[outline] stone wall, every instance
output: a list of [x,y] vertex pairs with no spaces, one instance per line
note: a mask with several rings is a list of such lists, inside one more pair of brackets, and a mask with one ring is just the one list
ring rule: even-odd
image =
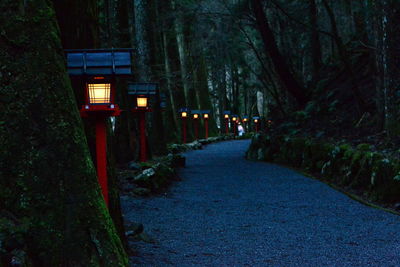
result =
[[400,163],[398,159],[387,157],[381,153],[372,151],[369,144],[361,144],[356,147],[345,144],[336,145],[301,137],[277,136],[273,136],[258,134],[253,137],[249,150],[246,158],[254,160],[263,160],[285,165],[302,170],[325,181],[339,186],[343,188],[354,190],[371,200],[388,203],[400,203]]

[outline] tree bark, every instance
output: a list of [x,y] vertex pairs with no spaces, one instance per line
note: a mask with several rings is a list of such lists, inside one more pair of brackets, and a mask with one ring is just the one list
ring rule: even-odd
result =
[[398,73],[398,67],[400,64],[400,55],[398,45],[400,41],[400,17],[400,2],[393,0],[384,0],[378,4],[381,13],[379,18],[380,32],[378,43],[379,66],[380,72],[381,88],[384,98],[384,128],[390,137],[398,137],[400,132],[399,121],[399,117],[400,113],[398,109],[398,104],[400,101],[400,97],[398,96],[400,80]]
[[[99,29],[99,17],[98,2],[93,0],[85,1],[81,1],[75,0],[71,1],[61,0],[53,0],[58,23],[61,31],[62,43],[64,49],[88,49],[97,48],[101,45]],[[116,136],[109,135],[108,150],[108,174],[109,186],[110,192],[115,192],[109,196],[110,198],[109,210],[122,240],[126,240],[124,226],[122,222],[122,215],[120,209],[120,201],[115,172],[114,156],[115,154],[119,163],[127,158],[131,160],[134,155],[130,146],[125,144],[130,144],[128,132],[121,131],[121,128],[128,127],[129,123],[125,119],[131,115],[124,112],[121,117],[116,118]],[[95,148],[96,141],[95,138],[93,123],[88,120],[84,120],[85,130],[91,154],[94,162],[96,153]],[[79,107],[83,104],[85,83],[84,79],[75,77],[72,81],[76,99]],[[110,11],[107,20],[107,24],[113,24],[116,20],[115,0],[107,0],[106,12]],[[116,100],[124,110],[126,107],[126,85],[122,88],[118,83]],[[107,45],[114,45],[118,42],[129,42],[129,39],[122,40],[114,33],[111,35],[107,33],[108,38]],[[125,25],[126,18],[123,14],[117,18],[121,25]],[[106,29],[113,28],[109,31],[115,31],[115,26],[107,25]],[[109,152],[114,150],[114,143],[117,153],[113,154]],[[110,134],[112,128],[108,127]],[[119,4],[124,5],[122,0]],[[70,20],[73,16],[74,20]],[[124,93],[124,97],[120,96]],[[121,148],[121,144],[124,144]]]
[[[184,30],[182,14],[177,14],[175,21],[174,20],[175,25],[176,39],[178,47],[179,56],[180,62],[181,77],[183,85],[186,106],[191,106],[190,93],[190,88],[188,76],[188,65],[186,53],[186,47],[184,37]],[[176,3],[175,0],[172,0],[172,6],[174,11],[177,11]]]
[[149,24],[148,11],[148,4],[146,0],[134,0],[135,27],[135,37],[136,51],[138,72],[136,76],[139,82],[150,82],[153,76],[151,71],[150,64],[150,49],[149,34],[147,28]]
[[295,80],[294,76],[290,73],[289,68],[279,50],[277,46],[275,38],[271,30],[266,16],[263,9],[262,0],[252,0],[252,5],[259,31],[261,35],[266,53],[269,55],[274,65],[276,72],[280,78],[281,81],[287,90],[296,100],[300,107],[304,107],[308,100],[308,99],[305,93],[305,89]]
[[357,103],[358,108],[360,113],[369,111],[369,110],[365,101],[363,98],[356,80],[356,76],[353,70],[351,62],[349,56],[341,38],[338,31],[335,16],[331,8],[326,0],[322,0],[323,5],[324,5],[329,17],[332,31],[333,39],[334,40],[338,50],[339,56],[343,63],[346,71],[350,77],[351,83],[351,89],[353,92],[354,97]]
[[320,75],[320,69],[322,65],[322,55],[318,29],[318,13],[316,5],[315,0],[309,0],[310,21],[311,27],[311,43],[312,65],[312,81],[313,87],[319,79]]
[[[54,11],[47,0],[18,1],[12,0],[4,0],[0,3],[2,31],[0,35],[0,61],[2,65],[0,80],[1,109],[0,146],[0,208],[1,215],[0,231],[1,243],[13,250],[21,250],[25,252],[25,262],[27,266],[127,266],[128,262],[123,247],[108,213],[98,185],[94,167],[91,160],[73,92],[64,66],[65,62]],[[2,249],[0,253],[2,259],[7,257]]]

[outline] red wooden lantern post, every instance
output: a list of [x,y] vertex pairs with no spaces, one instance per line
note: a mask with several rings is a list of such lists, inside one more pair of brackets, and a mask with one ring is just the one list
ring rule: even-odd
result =
[[243,123],[245,131],[248,131],[248,120],[249,122],[248,116],[243,116]]
[[142,95],[136,97],[136,106],[133,112],[138,113],[139,120],[140,142],[140,148],[139,161],[142,162],[146,162],[147,160],[147,152],[146,131],[146,112],[150,112],[151,110],[148,106],[148,100],[147,96]]
[[236,138],[237,135],[237,119],[238,119],[234,114],[232,118],[233,133]]
[[198,140],[199,134],[199,115],[200,117],[199,113],[192,113],[193,117],[192,116],[193,122],[194,131],[195,139]]
[[229,135],[229,114],[224,114],[225,126],[225,131],[226,135]]
[[80,111],[82,117],[95,117],[96,145],[96,155],[97,175],[104,199],[108,206],[108,189],[106,148],[107,146],[107,140],[106,129],[107,131],[106,119],[111,116],[120,116],[120,109],[114,102],[115,90],[114,81],[101,76],[90,79],[86,84],[85,93],[85,104]]
[[187,140],[187,116],[182,116],[182,143],[185,144],[186,144]]
[[106,150],[107,144],[107,118],[120,115],[120,108],[114,103],[115,89],[115,77],[127,77],[132,74],[131,67],[131,57],[132,49],[84,49],[82,50],[65,50],[67,59],[67,65],[69,76],[81,79],[85,79],[85,101],[80,111],[81,117],[87,117],[94,118],[95,122],[96,140],[96,163],[98,179],[105,202],[108,206],[108,191]]
[[260,118],[258,117],[253,117],[253,121],[255,125],[255,131],[257,134],[259,130],[259,126],[260,120],[259,122]]
[[153,110],[149,106],[149,97],[157,94],[157,90],[158,86],[157,83],[128,83],[128,94],[135,97],[135,106],[133,112],[138,115],[139,123],[140,140],[139,141],[140,148],[139,159],[140,162],[146,162],[148,153],[146,131],[146,112],[150,112]]
[[208,139],[209,133],[208,123],[209,115],[208,113],[204,113],[203,116],[205,127],[205,139]]
[[272,125],[273,124],[271,120],[269,120],[268,119],[267,124],[268,129],[271,129]]
[[190,111],[186,108],[182,108],[181,110],[180,108],[180,114],[182,122],[182,127],[181,131],[182,135],[182,143],[185,144],[187,140],[187,123],[188,111]]

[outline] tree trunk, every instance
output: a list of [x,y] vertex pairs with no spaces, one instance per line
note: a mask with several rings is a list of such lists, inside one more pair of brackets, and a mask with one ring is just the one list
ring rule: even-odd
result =
[[274,65],[276,72],[289,93],[295,98],[300,107],[304,107],[308,100],[305,93],[305,89],[295,80],[294,76],[290,73],[289,68],[279,50],[277,46],[275,38],[271,30],[266,16],[263,9],[262,0],[252,0],[253,9],[258,27],[258,29],[261,35],[266,53],[269,55]]
[[322,65],[322,58],[321,47],[318,30],[318,13],[316,5],[315,0],[309,0],[310,19],[311,29],[311,43],[312,65],[312,85],[315,86],[316,82],[319,80],[320,76],[320,69]]
[[351,81],[351,89],[353,92],[353,94],[360,112],[366,112],[369,110],[361,93],[358,84],[356,80],[356,76],[353,69],[349,56],[341,38],[338,31],[335,16],[327,1],[328,0],[321,0],[324,5],[329,17],[332,31],[333,39],[335,42],[338,50],[339,56],[343,63],[346,71],[350,77]]
[[138,73],[136,75],[138,82],[150,82],[152,78],[152,74],[150,66],[150,51],[149,34],[147,28],[149,24],[148,11],[148,5],[146,0],[134,0],[135,27],[135,38],[137,62]]
[[[64,49],[85,49],[98,48],[100,45],[99,26],[99,17],[98,2],[94,0],[84,1],[72,0],[74,1],[58,0],[53,0],[59,26],[61,31],[62,43]],[[121,117],[116,119],[116,136],[109,135],[108,150],[107,150],[109,177],[108,175],[109,185],[109,191],[114,193],[110,194],[109,210],[115,224],[122,240],[126,240],[124,226],[122,222],[122,215],[120,209],[120,201],[117,183],[115,173],[114,155],[117,155],[118,162],[121,162],[121,158],[126,159],[130,159],[134,156],[127,144],[129,143],[128,132],[119,131],[124,127],[120,125],[129,114],[123,113]],[[96,150],[95,145],[96,143],[94,126],[92,122],[85,119],[84,122],[86,135],[93,161],[95,161]],[[83,103],[85,83],[84,79],[75,77],[72,82],[79,108]],[[115,7],[115,0],[111,1],[106,1],[108,6],[105,11],[110,11],[110,16],[107,21],[108,24],[116,20]],[[127,97],[120,98],[120,94],[126,94],[126,85],[122,89],[118,83],[116,102],[120,104],[122,108],[126,108],[125,104]],[[122,40],[117,40],[117,35],[113,34],[113,39],[108,40],[113,44]],[[118,16],[120,24],[124,26],[125,15]],[[114,150],[113,144],[120,145],[115,147],[117,153],[113,154],[109,152]],[[120,149],[121,141],[123,141],[124,146]],[[111,128],[109,127],[109,131],[111,134]],[[126,38],[123,42],[127,42]],[[110,27],[106,26],[107,30]],[[115,31],[114,25],[113,31]]]
[[94,48],[99,47],[99,29],[98,14],[97,1],[95,0],[82,1],[78,0],[53,0],[54,7],[56,11],[57,20],[61,30],[61,40],[64,48],[73,49]]
[[[58,28],[54,15],[54,11],[45,0],[19,1],[4,0],[0,3],[2,32],[0,36],[0,60],[2,67],[0,78],[0,92],[2,104],[0,135],[0,173],[1,243],[9,248],[13,252],[24,251],[26,266],[128,266],[128,261],[102,197],[88,149],[72,90],[64,65],[65,60],[58,35]],[[2,259],[7,258],[2,249]]]
[[[183,19],[181,14],[177,14],[175,21],[174,20],[175,25],[176,39],[178,47],[179,56],[180,62],[181,77],[183,85],[186,106],[191,106],[190,93],[190,88],[188,76],[188,65],[186,53],[186,47],[184,37],[184,32]],[[175,0],[172,0],[172,4],[173,10],[177,11]]]
[[197,69],[194,72],[195,82],[195,86],[194,88],[196,92],[197,103],[200,110],[210,110],[211,112],[208,122],[209,126],[209,131],[210,135],[216,134],[216,128],[215,119],[212,111],[213,109],[210,98],[210,94],[208,90],[208,74],[206,62],[205,57],[200,47],[198,51],[201,53],[198,58],[199,61]]
[[[160,41],[156,33],[155,29],[158,25],[156,23],[157,6],[155,2],[143,0],[134,0],[136,40],[136,47],[138,60],[137,61],[138,72],[136,77],[139,82],[154,82],[156,79],[154,67],[160,65],[158,61],[161,53],[157,50],[156,42]],[[163,154],[166,150],[164,139],[164,130],[162,120],[160,105],[160,96],[158,93],[153,99],[153,112],[147,116],[149,118],[148,122],[150,144],[152,145],[149,150],[157,154]]]
[[380,62],[381,76],[381,87],[383,91],[384,99],[385,122],[384,127],[390,137],[398,137],[400,133],[398,104],[400,101],[400,97],[398,96],[400,80],[398,72],[398,67],[400,64],[400,55],[398,46],[400,39],[400,2],[393,0],[384,0],[378,4],[382,7],[380,20],[381,32],[379,43],[380,54],[381,58]]
[[163,71],[165,74],[165,87],[167,88],[170,102],[170,107],[167,109],[168,115],[164,116],[166,130],[166,134],[170,140],[181,141],[181,121],[178,112],[179,108],[185,107],[186,105],[183,86],[181,82],[182,80],[180,73],[180,62],[174,22],[175,17],[170,15],[173,12],[171,0],[166,0],[164,1],[160,1],[160,9],[164,15],[160,15],[162,22],[162,38],[163,50],[162,54],[163,60],[161,64],[165,65]]

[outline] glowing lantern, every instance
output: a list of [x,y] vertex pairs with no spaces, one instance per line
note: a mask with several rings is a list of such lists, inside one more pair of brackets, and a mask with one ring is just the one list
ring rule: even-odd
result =
[[153,110],[149,106],[150,98],[158,95],[159,90],[158,89],[158,83],[153,83],[143,82],[141,83],[128,83],[128,95],[132,95],[134,97],[136,104],[132,111],[137,114],[139,121],[139,131],[140,135],[139,142],[139,160],[142,162],[147,162],[148,152],[146,132],[146,112],[150,112]]
[[67,64],[68,73],[72,77],[78,78],[83,82],[85,82],[84,93],[85,98],[83,107],[80,111],[81,117],[89,117],[94,118],[96,139],[96,164],[98,181],[105,201],[108,206],[108,189],[107,166],[107,125],[108,117],[112,117],[120,115],[121,110],[119,109],[118,105],[114,103],[115,91],[115,78],[119,78],[131,76],[131,54],[132,49],[91,49],[89,50],[66,50]]
[[137,107],[140,108],[147,108],[148,106],[148,98],[144,96],[138,96],[136,100],[137,102]]
[[187,120],[190,113],[190,109],[186,108],[180,108],[179,111],[181,117],[181,121],[182,121],[181,127],[182,143],[186,144],[187,134]]

